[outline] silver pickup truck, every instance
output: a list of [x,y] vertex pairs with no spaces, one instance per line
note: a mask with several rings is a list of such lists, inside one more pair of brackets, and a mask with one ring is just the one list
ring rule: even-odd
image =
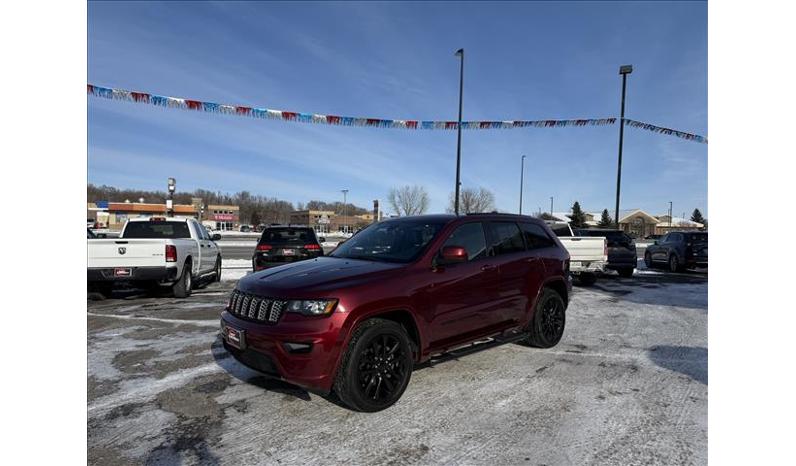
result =
[[125,225],[119,237],[114,239],[89,239],[87,279],[89,291],[109,296],[115,284],[124,282],[139,287],[153,287],[170,286],[175,296],[182,298],[190,296],[192,289],[203,283],[221,280],[221,255],[215,241],[221,239],[219,235],[210,235],[205,228],[193,218],[176,218],[152,217],[129,219]]
[[579,280],[580,285],[590,285],[596,282],[597,274],[603,273],[607,265],[607,241],[605,237],[594,237],[576,236],[568,223],[546,222],[570,254],[570,273]]

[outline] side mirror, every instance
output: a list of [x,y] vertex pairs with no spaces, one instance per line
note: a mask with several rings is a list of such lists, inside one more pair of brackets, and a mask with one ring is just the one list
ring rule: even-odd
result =
[[211,237],[212,241],[217,241],[221,240],[221,235],[218,233],[214,233]]
[[323,243],[326,242],[326,238],[324,237],[319,237],[318,239],[319,243]]
[[442,248],[440,255],[441,255],[442,263],[447,264],[457,263],[461,262],[465,262],[468,260],[468,256],[467,252],[465,248],[460,246],[446,246]]

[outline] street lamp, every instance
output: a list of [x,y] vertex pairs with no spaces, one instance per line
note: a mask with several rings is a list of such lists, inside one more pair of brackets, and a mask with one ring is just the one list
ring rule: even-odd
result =
[[458,123],[457,128],[457,150],[456,173],[455,196],[455,202],[454,206],[455,214],[459,215],[459,203],[460,181],[461,144],[462,109],[463,91],[463,78],[464,56],[464,49],[460,49],[454,54],[460,58],[460,75],[459,98]]
[[519,209],[519,214],[522,215],[522,210],[523,192],[523,188],[524,166],[524,161],[526,157],[525,155],[522,155],[521,160],[521,171],[520,188]]
[[625,105],[626,85],[627,75],[633,72],[632,65],[621,65],[618,73],[622,76],[622,87],[621,102],[620,121],[618,159],[617,184],[616,193],[615,222],[617,230],[619,227],[619,208],[620,200],[621,178],[622,161],[623,139]]
[[551,195],[550,200],[550,216],[553,217],[553,201],[554,199]]
[[174,217],[173,200],[173,195],[176,189],[176,179],[169,176],[168,181],[168,196],[166,202],[167,211],[169,217]]
[[340,191],[344,194],[344,204],[343,208],[344,216],[343,214],[344,220],[344,226],[344,232],[347,232],[347,224],[346,226],[347,220],[347,194],[349,191],[349,189],[344,189]]

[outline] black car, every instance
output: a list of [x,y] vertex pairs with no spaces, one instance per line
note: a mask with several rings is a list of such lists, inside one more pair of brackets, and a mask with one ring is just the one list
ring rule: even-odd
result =
[[656,265],[663,264],[672,272],[682,271],[689,268],[702,267],[707,267],[708,259],[708,232],[670,232],[647,248],[644,256],[645,264],[650,268]]
[[600,237],[605,237],[607,241],[607,253],[608,259],[606,269],[615,270],[622,277],[631,277],[637,265],[638,258],[636,248],[634,241],[628,234],[621,230],[593,229],[580,229],[575,232],[577,236]]
[[312,228],[297,226],[270,226],[264,229],[256,247],[252,261],[254,272],[270,267],[315,258],[323,255],[323,250],[320,243],[325,241],[324,237],[319,239]]

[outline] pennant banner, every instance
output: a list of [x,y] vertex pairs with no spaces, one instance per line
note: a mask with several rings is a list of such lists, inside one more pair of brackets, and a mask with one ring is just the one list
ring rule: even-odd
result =
[[[453,130],[458,128],[458,121],[433,121],[382,119],[325,115],[228,105],[181,98],[163,96],[140,92],[102,87],[88,84],[87,91],[89,95],[110,99],[141,103],[164,107],[267,119],[346,126],[361,126],[387,128],[438,130]],[[530,127],[549,128],[576,126],[599,126],[616,124],[616,118],[597,119],[539,120],[477,121],[462,121],[462,129],[504,129]]]
[[706,137],[690,133],[680,131],[668,128],[656,126],[651,124],[625,118],[623,123],[627,126],[635,128],[639,128],[662,134],[671,135],[684,139],[707,144],[707,139]]

